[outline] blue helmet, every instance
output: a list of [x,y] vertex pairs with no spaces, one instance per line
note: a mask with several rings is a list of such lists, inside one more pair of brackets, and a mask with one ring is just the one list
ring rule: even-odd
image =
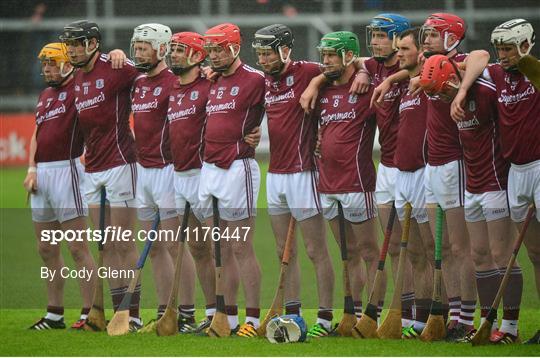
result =
[[372,31],[381,31],[385,32],[390,40],[393,41],[393,50],[386,56],[378,56],[384,60],[395,52],[395,43],[398,34],[412,27],[411,26],[409,19],[397,14],[387,13],[383,13],[374,17],[366,28],[366,43],[369,50],[373,55],[371,40],[372,42]]

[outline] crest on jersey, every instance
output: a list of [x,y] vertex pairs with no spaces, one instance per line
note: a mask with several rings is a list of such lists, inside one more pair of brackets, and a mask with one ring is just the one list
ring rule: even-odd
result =
[[192,91],[190,95],[190,99],[193,101],[197,100],[199,97],[199,91]]
[[75,91],[78,91],[76,92],[80,91],[80,86],[78,85],[75,86]]
[[159,86],[155,88],[153,92],[154,97],[155,96],[159,96],[161,93],[162,89],[163,88]]
[[103,88],[104,86],[104,79],[97,79],[96,82],[96,88],[99,89]]
[[60,101],[64,101],[67,97],[67,92],[63,91],[65,92],[61,92],[58,97],[59,102]]
[[288,87],[289,85],[289,87],[293,85],[294,83],[294,76],[291,75],[286,78],[286,83]]
[[230,93],[232,96],[236,96],[239,92],[239,87],[237,86],[233,86],[231,89]]
[[357,102],[358,96],[355,94],[351,94],[348,99],[348,103],[353,104]]
[[474,100],[470,100],[472,101],[469,101],[469,110],[470,112],[474,112],[476,109],[476,102]]
[[169,95],[169,101],[174,101],[175,99],[175,97],[171,95],[170,97]]

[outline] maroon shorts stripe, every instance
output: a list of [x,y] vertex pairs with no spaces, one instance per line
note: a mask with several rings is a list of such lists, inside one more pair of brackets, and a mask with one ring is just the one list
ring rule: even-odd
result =
[[314,171],[310,171],[312,187],[312,192],[314,199],[316,207],[318,213],[321,213],[321,205],[319,196],[317,190],[316,177]]
[[133,199],[137,198],[136,197],[136,190],[137,172],[137,168],[135,163],[130,163],[131,176],[132,188]]
[[80,195],[80,191],[78,181],[78,175],[75,164],[73,159],[70,159],[70,173],[72,185],[72,192],[75,204],[75,208],[78,215],[82,215],[83,214],[82,205],[82,201]]
[[247,203],[248,217],[251,217],[252,213],[252,199],[253,201],[252,194],[252,179],[251,175],[250,164],[248,159],[243,159],[243,162],[245,171],[245,175],[246,199]]
[[463,166],[463,162],[462,160],[458,160],[458,164],[459,176],[458,175],[459,181],[459,198],[460,206],[463,207],[464,205],[464,177]]

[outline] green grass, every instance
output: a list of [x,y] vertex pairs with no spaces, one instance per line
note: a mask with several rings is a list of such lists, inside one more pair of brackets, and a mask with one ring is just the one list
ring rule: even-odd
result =
[[[292,345],[271,345],[265,340],[247,340],[234,338],[219,340],[191,336],[157,337],[151,334],[120,337],[109,337],[105,334],[66,331],[34,332],[25,329],[43,314],[46,305],[45,284],[39,277],[41,262],[36,250],[36,242],[29,210],[26,206],[26,197],[21,184],[25,175],[25,169],[1,169],[0,178],[0,309],[0,355],[111,356],[216,355],[233,356],[262,355],[301,356],[311,355],[338,356],[364,355],[379,356],[395,355],[400,356],[469,356],[473,355],[490,356],[525,356],[538,355],[538,348],[519,345],[508,347],[485,347],[473,348],[468,345],[440,343],[428,344],[416,341],[399,341],[357,340],[342,338],[330,338]],[[262,181],[256,230],[255,247],[262,270],[262,308],[270,305],[276,285],[279,267],[268,217],[264,210],[266,198],[265,187],[266,164],[262,164]],[[524,273],[524,290],[520,329],[522,337],[530,337],[540,326],[540,316],[530,261],[522,251],[520,257]],[[317,300],[315,274],[302,246],[298,245],[302,275],[302,299],[306,321],[311,325],[315,320]],[[147,321],[155,315],[155,293],[148,264],[143,276],[142,318]],[[77,319],[80,302],[76,280],[67,280],[65,290],[66,322],[70,323]],[[329,236],[329,245],[336,273],[335,302],[336,321],[340,319],[341,295],[342,290],[340,269],[339,252],[334,240]],[[198,288],[196,295],[196,303],[199,308],[203,305],[202,294]],[[73,267],[72,260],[63,246],[67,266]],[[386,298],[388,303],[392,294],[393,288],[390,282]],[[239,294],[239,305],[243,308],[243,297]],[[197,315],[202,316],[203,312],[198,310]]]

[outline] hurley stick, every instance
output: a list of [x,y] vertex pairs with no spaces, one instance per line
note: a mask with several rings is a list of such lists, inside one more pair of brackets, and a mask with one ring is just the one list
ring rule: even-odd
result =
[[437,206],[436,218],[435,241],[435,260],[434,275],[433,279],[434,283],[431,311],[426,324],[419,338],[424,341],[433,341],[443,339],[446,335],[446,325],[443,316],[442,291],[442,248],[443,226],[444,214],[441,207]]
[[[134,276],[131,280],[126,292],[117,310],[107,327],[107,333],[111,336],[122,335],[129,332],[129,310],[133,294],[137,285],[148,254],[154,240],[147,239],[143,251],[140,256],[136,266]],[[159,211],[152,225],[152,232],[156,233],[159,225]]]
[[374,282],[367,307],[360,319],[356,324],[352,331],[353,337],[360,338],[377,338],[377,309],[378,303],[382,298],[382,293],[385,290],[383,276],[386,257],[396,215],[396,211],[395,204],[393,204],[385,231],[384,239],[380,254],[377,271],[376,272]]
[[389,311],[385,319],[377,331],[378,338],[389,339],[401,339],[402,329],[401,319],[402,317],[402,306],[401,299],[403,288],[403,274],[407,258],[407,246],[408,242],[412,208],[409,202],[405,207],[405,220],[402,234],[400,252],[397,273],[393,296]]
[[345,227],[345,221],[343,209],[341,202],[338,200],[338,218],[339,226],[340,248],[342,263],[342,268],[344,295],[344,311],[343,316],[337,328],[338,334],[342,336],[352,336],[351,332],[357,321],[354,311],[354,305],[351,291],[349,274],[348,269],[348,254]]
[[[225,337],[230,336],[230,328],[227,314],[225,309],[224,288],[225,283],[222,270],[220,238],[218,236],[218,240],[214,241],[216,278],[216,312],[213,317],[211,324],[206,333],[212,337]],[[217,230],[219,236],[220,234],[220,220],[218,206],[218,199],[213,196],[213,230]]]
[[172,290],[168,302],[167,307],[164,313],[158,321],[156,325],[156,332],[158,336],[169,336],[178,333],[177,318],[178,314],[177,305],[177,300],[179,285],[182,269],[182,265],[185,248],[185,232],[187,228],[190,214],[190,203],[186,200],[184,211],[184,214],[181,226],[180,239],[177,256],[175,264],[175,272]]
[[291,216],[289,223],[286,241],[282,256],[278,286],[271,306],[265,317],[257,330],[258,336],[263,337],[266,335],[266,327],[271,319],[277,316],[281,316],[283,312],[284,290],[286,276],[291,252],[291,248],[294,242],[295,234],[295,219]]
[[[96,281],[96,286],[93,298],[93,303],[84,326],[84,330],[91,331],[104,331],[107,325],[104,310],[103,278],[98,277]],[[98,243],[98,269],[103,266],[103,238],[105,226],[106,195],[106,191],[104,187],[101,187],[99,219],[99,228],[101,237]]]

